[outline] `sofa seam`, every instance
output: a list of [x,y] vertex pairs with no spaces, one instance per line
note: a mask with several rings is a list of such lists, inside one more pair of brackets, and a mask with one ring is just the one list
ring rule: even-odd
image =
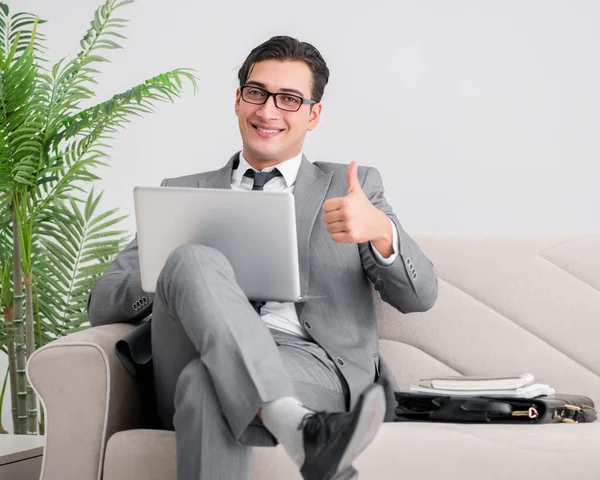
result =
[[541,252],[536,256],[543,260],[552,265],[561,271],[567,274],[571,277],[582,283],[596,292],[600,294],[600,290],[579,277],[563,267],[543,256]]
[[559,243],[544,247],[540,252],[539,250],[538,255],[541,255],[546,252],[565,245],[578,241],[585,239],[599,236],[599,233],[590,233],[590,234],[578,236],[562,241]]
[[515,320],[514,320],[482,300],[470,293],[454,284],[446,280],[438,275],[438,278],[457,290],[468,296],[477,302],[485,306],[500,316],[500,317],[533,336],[557,352],[570,359],[576,364],[596,377],[600,380],[600,375],[579,361],[570,356],[549,341],[529,330]]
[[453,370],[458,374],[463,376],[465,375],[462,370],[455,367],[437,357],[426,351],[420,347],[407,342],[402,340],[397,340],[392,338],[388,338],[380,337],[379,341],[383,340],[399,344],[413,348],[443,365]]

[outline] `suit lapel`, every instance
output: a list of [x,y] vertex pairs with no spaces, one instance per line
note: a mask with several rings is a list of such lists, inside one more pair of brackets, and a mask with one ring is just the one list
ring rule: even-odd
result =
[[239,152],[234,154],[223,168],[215,171],[213,175],[206,179],[198,179],[198,188],[208,188],[227,189],[231,189],[231,178],[233,169],[237,166],[239,157]]
[[311,234],[314,224],[330,185],[333,174],[333,172],[325,173],[316,166],[311,163],[303,156],[301,164],[296,181],[294,191],[297,231],[301,290],[303,296],[308,295],[309,273],[309,243]]

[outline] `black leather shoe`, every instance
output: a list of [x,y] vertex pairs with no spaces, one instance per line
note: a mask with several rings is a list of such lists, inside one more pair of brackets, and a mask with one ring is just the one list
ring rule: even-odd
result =
[[362,394],[353,410],[347,413],[338,413],[318,412],[306,416],[298,429],[303,429],[305,460],[300,472],[305,480],[353,480],[358,478],[358,472],[351,466],[354,459],[371,443],[383,421],[386,407],[383,389],[379,384],[373,384]]

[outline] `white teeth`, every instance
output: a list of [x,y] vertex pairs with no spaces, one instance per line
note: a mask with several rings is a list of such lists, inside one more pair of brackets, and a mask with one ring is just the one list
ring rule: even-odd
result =
[[257,130],[258,130],[265,133],[277,133],[280,131],[278,130],[265,129],[257,126]]

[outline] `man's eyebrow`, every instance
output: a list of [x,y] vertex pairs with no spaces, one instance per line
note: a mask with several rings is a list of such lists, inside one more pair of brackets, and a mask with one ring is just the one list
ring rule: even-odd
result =
[[283,91],[281,92],[294,93],[302,97],[304,97],[304,94],[298,90],[290,88],[282,88],[279,90]]
[[[302,97],[304,97],[303,93],[296,89],[290,88],[281,88],[279,91],[281,92],[292,93],[296,94]],[[256,81],[249,81],[245,83],[247,84],[245,85],[253,85],[257,86],[266,90],[266,85],[263,83]]]

